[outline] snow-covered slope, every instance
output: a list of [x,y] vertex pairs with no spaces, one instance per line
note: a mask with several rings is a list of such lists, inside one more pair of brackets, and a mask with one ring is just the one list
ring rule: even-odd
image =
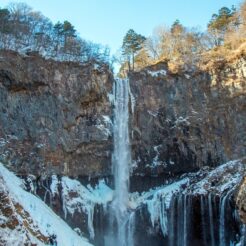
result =
[[53,243],[55,240],[58,246],[89,246],[87,239],[81,237],[74,231],[41,200],[32,194],[24,190],[24,186],[22,180],[17,177],[0,163],[0,231],[0,245],[9,245],[14,246],[27,244],[28,245],[34,244],[35,245],[50,245],[53,237]]

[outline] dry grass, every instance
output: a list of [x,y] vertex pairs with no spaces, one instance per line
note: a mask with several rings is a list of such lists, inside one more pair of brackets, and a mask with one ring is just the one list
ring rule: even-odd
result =
[[202,61],[199,67],[203,70],[208,70],[212,68],[217,68],[229,63],[232,63],[237,60],[241,58],[246,56],[246,38],[242,38],[237,40],[236,41],[235,39],[233,43],[227,42],[224,45],[216,47],[213,49],[209,51],[204,53],[202,57]]

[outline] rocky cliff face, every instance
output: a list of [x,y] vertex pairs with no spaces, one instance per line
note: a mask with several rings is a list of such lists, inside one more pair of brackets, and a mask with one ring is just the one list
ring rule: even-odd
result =
[[22,56],[14,52],[6,51],[1,51],[0,58],[0,159],[11,169],[20,174],[48,175],[53,173],[63,175],[79,176],[77,175],[88,176],[109,175],[111,160],[112,139],[111,134],[111,106],[109,94],[113,81],[113,77],[108,67],[103,64],[89,64],[81,65],[77,63],[61,62],[46,60],[34,53]]
[[184,72],[180,74],[173,74],[168,71],[167,67],[163,62],[130,75],[130,79],[131,91],[135,100],[135,107],[131,122],[132,126],[132,153],[134,162],[133,173],[137,175],[154,176],[162,174],[170,176],[182,173],[196,170],[203,166],[215,166],[228,160],[240,158],[245,155],[246,124],[245,121],[246,113],[245,109],[246,77],[246,60],[242,58],[230,64],[217,64],[208,72],[204,71],[196,72]]
[[[179,74],[172,74],[163,62],[129,75],[131,115],[129,125],[132,148],[132,191],[147,191],[150,187],[167,185],[168,194],[151,191],[142,194],[130,193],[130,205],[133,215],[128,222],[132,228],[142,228],[135,232],[139,241],[137,245],[147,245],[151,242],[156,245],[165,240],[163,220],[174,218],[173,226],[179,228],[186,220],[186,214],[178,214],[188,203],[190,214],[194,207],[200,211],[192,217],[196,225],[202,226],[208,215],[216,214],[215,228],[220,226],[221,208],[224,200],[224,211],[230,211],[229,222],[235,212],[234,195],[234,188],[238,186],[245,171],[243,162],[235,169],[230,167],[222,172],[204,166],[213,167],[232,159],[241,159],[245,156],[246,126],[245,120],[246,64],[245,58],[241,58],[230,64],[218,64],[208,71],[186,72]],[[102,238],[105,234],[107,220],[105,210],[115,196],[110,181],[99,179],[111,176],[112,134],[112,86],[114,79],[110,70],[105,64],[82,64],[47,60],[34,53],[23,55],[7,51],[0,51],[0,162],[17,174],[25,177],[25,189],[40,197],[45,202],[77,232],[86,236],[97,245],[103,245]],[[237,205],[241,212],[241,217],[245,220],[245,181],[237,195]],[[202,169],[191,178],[192,182],[181,183],[180,189],[173,191],[168,189],[178,184],[180,174],[191,172]],[[174,215],[167,218],[160,199],[167,199],[174,204],[168,212]],[[193,228],[194,237],[199,235],[198,241],[210,242],[212,238],[203,238],[202,232],[211,233],[203,229],[198,232]],[[8,198],[2,191],[4,198],[0,202],[0,210],[5,208]],[[228,236],[227,240],[239,233],[238,221],[233,221],[236,232]],[[173,234],[179,234],[180,230],[171,228]],[[214,241],[219,241],[217,230]],[[200,182],[205,176],[212,177]],[[189,191],[191,183],[194,189]],[[200,189],[208,191],[202,194]],[[12,208],[11,215],[16,213]],[[182,236],[186,237],[183,229]],[[182,178],[189,177],[190,173]],[[229,191],[233,188],[233,194]]]
[[[89,64],[81,65],[74,63],[49,61],[33,53],[23,56],[13,52],[1,51],[0,70],[0,141],[0,152],[1,160],[20,174],[53,174],[75,176],[110,176],[111,172],[112,135],[111,131],[112,115],[112,106],[110,100],[112,90],[113,78],[109,68],[102,64]],[[132,143],[133,169],[133,175],[156,176],[163,174],[170,176],[196,170],[205,165],[215,166],[228,160],[240,158],[245,155],[245,94],[246,60],[242,58],[229,65],[217,64],[208,72],[202,71],[194,73],[188,72],[180,74],[173,74],[167,70],[166,63],[160,63],[130,75],[131,99],[132,114],[130,123]]]
[[246,225],[246,177],[244,177],[244,179],[240,187],[236,198],[237,206],[238,207],[240,216],[244,224],[245,223]]

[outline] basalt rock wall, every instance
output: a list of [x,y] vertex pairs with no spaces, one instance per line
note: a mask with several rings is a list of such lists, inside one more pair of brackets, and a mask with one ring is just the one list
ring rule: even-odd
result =
[[165,63],[160,63],[146,68],[139,72],[131,73],[130,76],[131,93],[135,103],[134,112],[131,116],[133,169],[133,175],[160,176],[164,175],[169,176],[175,175],[196,170],[204,166],[216,166],[229,160],[240,158],[245,156],[246,125],[245,121],[246,117],[245,105],[246,99],[245,95],[246,89],[246,62],[245,58],[240,58],[229,64],[217,63],[207,71],[191,72],[182,72],[178,74],[174,74],[169,71]]
[[[0,151],[1,161],[20,174],[56,174],[61,175],[102,177],[111,175],[112,133],[112,105],[110,101],[114,78],[108,66],[94,62],[83,64],[47,60],[34,53],[22,55],[9,51],[0,51]],[[131,91],[131,104],[132,112],[129,123],[131,136],[133,167],[133,175],[142,175],[149,177],[166,175],[171,176],[199,169],[203,166],[214,166],[232,159],[237,159],[245,156],[245,96],[246,62],[244,58],[240,58],[229,64],[218,63],[208,71],[171,73],[165,63],[160,63],[129,75]]]
[[[96,200],[91,209],[87,211],[84,203],[79,208],[76,203],[82,189],[76,190],[78,180],[87,187],[88,184],[95,186],[98,180],[104,177],[111,177],[112,133],[112,86],[114,79],[110,69],[107,65],[94,62],[83,64],[47,60],[34,53],[22,55],[9,51],[0,51],[0,161],[12,171],[26,178],[26,187],[40,197],[73,228],[78,228],[89,237],[93,234],[90,227],[94,227],[96,233],[95,242],[104,224],[103,214],[99,212],[99,220],[95,220],[99,204],[106,206]],[[133,164],[132,169],[131,190],[143,191],[155,186],[163,185],[165,181],[173,181],[181,174],[195,171],[206,166],[213,167],[232,159],[239,159],[245,156],[246,128],[245,102],[246,60],[241,58],[229,64],[218,64],[207,71],[171,73],[165,63],[160,63],[129,75],[130,89],[130,103],[131,113],[129,122]],[[241,217],[245,222],[245,181],[236,198]],[[67,214],[64,195],[65,183],[61,181],[65,175],[75,178],[67,194],[67,203],[72,206]],[[158,230],[151,233],[150,240],[154,245],[164,239]],[[58,176],[57,191],[53,194],[51,188],[52,173]],[[193,205],[201,208],[202,201],[206,202],[207,197],[201,197]],[[178,202],[174,199],[173,213],[177,214]],[[147,219],[143,214],[136,219],[136,224],[141,224],[141,218]],[[104,179],[112,187],[112,179]],[[196,215],[194,219],[205,217],[207,211],[204,216]],[[234,203],[234,194],[229,203]],[[183,207],[185,203],[180,198],[180,203]],[[139,245],[144,243],[139,236]],[[179,231],[173,228],[173,234]],[[33,182],[36,187],[32,190]],[[198,233],[202,239],[202,233]],[[75,203],[70,202],[74,199]]]
[[83,64],[68,62],[58,62],[51,60],[47,60],[34,53],[22,55],[11,51],[0,51],[0,158],[3,163],[20,175],[33,174],[37,176],[54,174],[74,176],[97,176],[110,174],[112,141],[111,130],[111,106],[109,93],[112,89],[113,79],[111,71],[107,65],[94,62]]

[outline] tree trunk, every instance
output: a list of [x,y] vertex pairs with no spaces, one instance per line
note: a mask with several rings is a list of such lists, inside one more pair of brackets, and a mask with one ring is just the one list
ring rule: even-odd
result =
[[134,71],[134,67],[135,63],[134,65],[135,60],[134,53],[132,53],[132,71]]
[[130,73],[131,70],[130,59],[129,61],[128,59],[127,65],[128,63],[128,69]]

